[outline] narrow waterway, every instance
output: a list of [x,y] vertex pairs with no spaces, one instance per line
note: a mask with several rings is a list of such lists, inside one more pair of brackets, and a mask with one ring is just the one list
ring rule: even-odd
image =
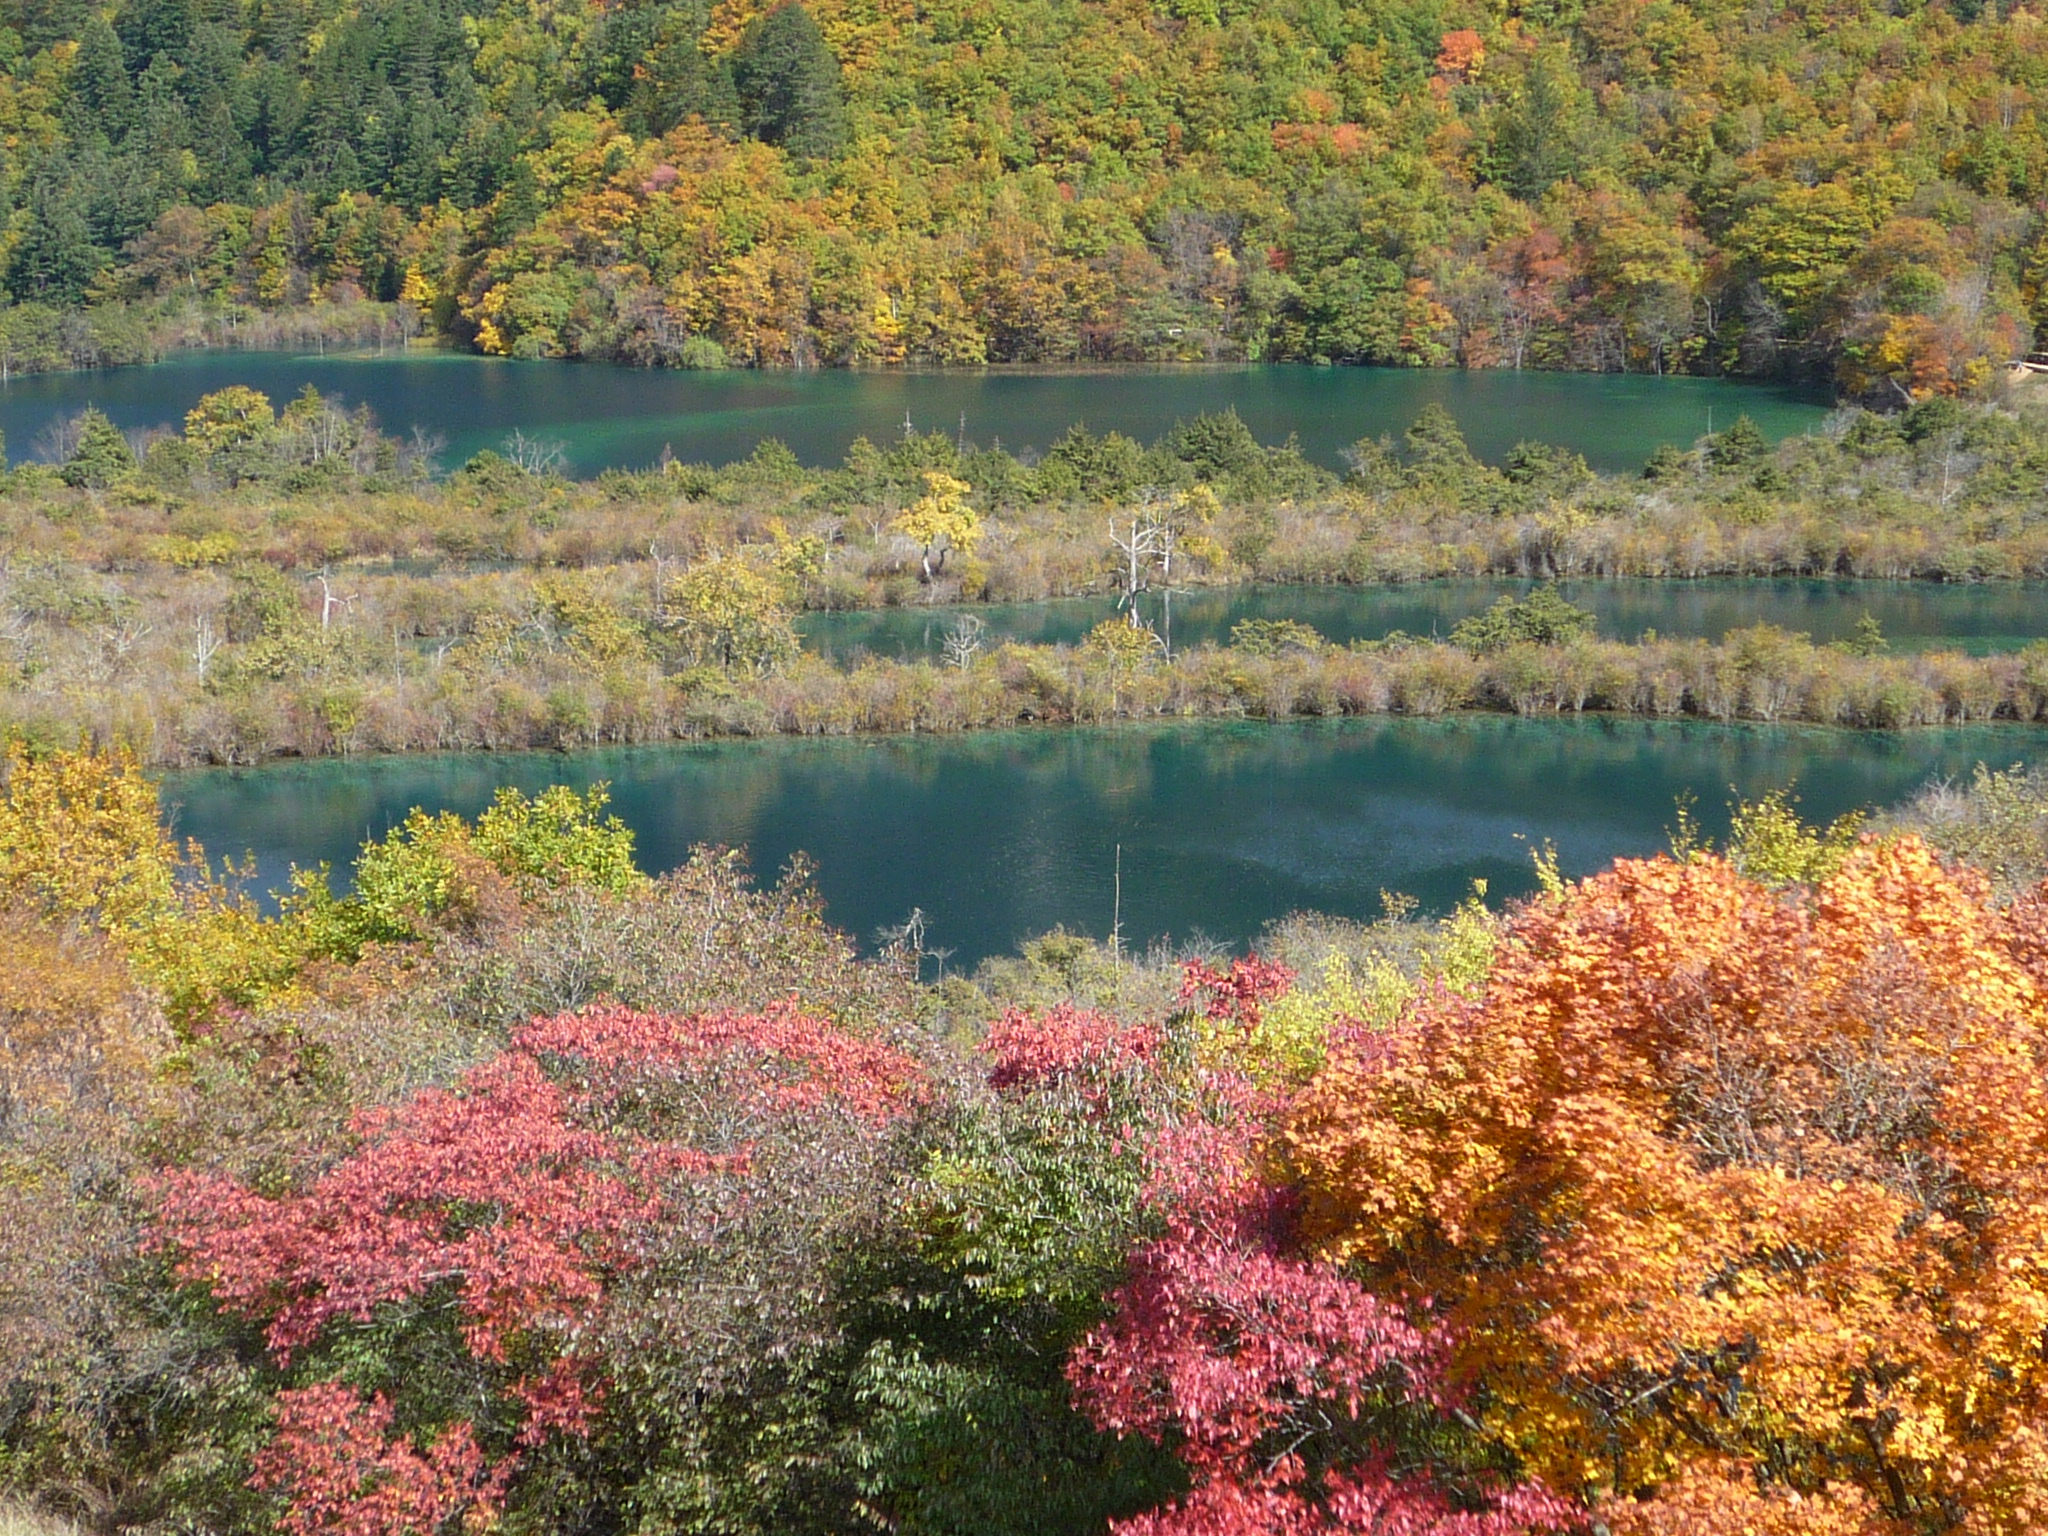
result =
[[[1567,600],[1596,614],[1602,637],[1634,641],[1649,633],[1720,640],[1730,629],[1765,623],[1808,634],[1819,644],[1851,638],[1867,614],[1895,649],[1953,648],[1979,654],[2018,649],[2048,636],[2048,587],[2017,583],[1977,585],[1788,579],[1716,579],[1699,581],[1595,580],[1558,583]],[[1455,624],[1506,596],[1525,596],[1534,582],[1471,578],[1386,586],[1251,586],[1144,595],[1139,602],[1145,619],[1179,646],[1228,641],[1233,625],[1246,620],[1290,619],[1310,626],[1335,643],[1381,638],[1397,630],[1424,637],[1448,635]],[[805,615],[799,623],[809,648],[844,659],[858,652],[901,658],[936,657],[960,614],[969,613],[983,625],[986,642],[1074,643],[1116,610],[1111,596],[954,609],[914,607]]]

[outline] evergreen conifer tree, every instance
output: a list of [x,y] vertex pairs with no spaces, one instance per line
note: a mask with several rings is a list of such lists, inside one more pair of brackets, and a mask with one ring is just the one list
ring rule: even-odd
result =
[[94,244],[78,191],[71,179],[46,166],[34,177],[29,190],[26,227],[8,265],[6,286],[16,300],[64,304],[81,302],[86,288],[105,262],[105,254]]
[[845,146],[846,126],[841,72],[813,18],[802,5],[791,0],[756,20],[747,30],[733,58],[733,77],[742,113],[742,127],[754,136],[803,158],[832,158]]
[[124,436],[104,413],[95,408],[88,408],[81,419],[78,444],[59,472],[66,484],[80,488],[103,489],[135,468],[136,460]]

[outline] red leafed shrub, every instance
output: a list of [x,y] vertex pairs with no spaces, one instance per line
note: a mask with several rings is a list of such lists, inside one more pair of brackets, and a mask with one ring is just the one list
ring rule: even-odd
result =
[[1494,1536],[1574,1525],[1570,1507],[1536,1487],[1507,1491],[1480,1508],[1461,1508],[1425,1470],[1395,1475],[1384,1447],[1402,1424],[1449,1406],[1441,1376],[1446,1350],[1442,1336],[1366,1292],[1331,1266],[1292,1257],[1293,1200],[1256,1175],[1254,1119],[1244,1114],[1229,1126],[1194,1121],[1166,1131],[1154,1145],[1151,1198],[1164,1209],[1164,1232],[1134,1253],[1110,1320],[1090,1333],[1069,1361],[1069,1377],[1081,1406],[1100,1427],[1172,1445],[1194,1480],[1185,1498],[1114,1526],[1116,1536],[1282,1536],[1314,1532],[1407,1536]]
[[292,1536],[382,1536],[389,1531],[432,1533],[460,1515],[480,1525],[494,1517],[513,1463],[508,1459],[491,1468],[466,1421],[448,1426],[423,1451],[391,1435],[392,1409],[381,1395],[366,1399],[350,1387],[325,1383],[278,1394],[277,1437],[256,1457],[255,1487],[289,1492],[292,1501],[281,1525]]
[[760,1015],[658,1016],[608,1006],[532,1021],[501,1054],[444,1089],[356,1117],[356,1149],[302,1190],[270,1198],[215,1174],[165,1173],[151,1246],[171,1254],[179,1278],[207,1286],[224,1309],[260,1323],[280,1369],[317,1355],[337,1322],[368,1323],[399,1307],[401,1316],[445,1315],[446,1309],[407,1305],[448,1295],[462,1351],[492,1390],[493,1424],[455,1420],[424,1447],[390,1433],[391,1407],[329,1381],[278,1396],[278,1438],[257,1468],[256,1485],[285,1493],[296,1536],[432,1531],[454,1508],[492,1504],[527,1448],[555,1435],[586,1435],[607,1386],[590,1342],[611,1284],[675,1241],[709,1236],[720,1213],[745,1200],[759,1138],[833,1114],[875,1129],[906,1113],[925,1092],[914,1061],[785,1007]]
[[1200,999],[1205,1016],[1218,1021],[1232,1020],[1252,1030],[1261,1022],[1263,1005],[1287,991],[1296,979],[1296,973],[1283,963],[1253,956],[1232,959],[1226,969],[1220,971],[1199,959],[1186,962],[1180,996],[1185,1003]]
[[988,1081],[997,1090],[1031,1092],[1065,1079],[1111,1077],[1141,1068],[1154,1058],[1163,1040],[1157,1025],[1131,1022],[1062,1002],[1040,1017],[1013,1007],[992,1025],[981,1048],[994,1059]]

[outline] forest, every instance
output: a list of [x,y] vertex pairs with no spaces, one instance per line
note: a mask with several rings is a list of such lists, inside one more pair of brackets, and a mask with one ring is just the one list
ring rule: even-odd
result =
[[0,21],[0,371],[145,360],[170,346],[320,339],[440,342],[494,353],[688,367],[1244,360],[1718,373],[1815,379],[1875,405],[1979,392],[2030,350],[2048,307],[2047,28],[2014,0],[1813,0],[1762,8],[1729,0],[1266,0],[786,0],[113,0],[8,0]]

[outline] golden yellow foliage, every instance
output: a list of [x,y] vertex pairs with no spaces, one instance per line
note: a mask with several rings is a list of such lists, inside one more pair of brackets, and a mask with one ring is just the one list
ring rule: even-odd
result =
[[1601,1502],[1612,1529],[1629,1533],[1929,1530],[2019,1536],[2048,1515],[2048,1009],[2014,922],[1991,907],[1982,877],[1945,868],[1924,844],[1864,844],[1810,891],[1778,893],[1719,859],[1632,861],[1540,901],[1518,921],[1480,998],[1429,995],[1390,1036],[1337,1042],[1288,1130],[1313,1240],[1376,1288],[1442,1309],[1458,1341],[1455,1365],[1534,1473]]

